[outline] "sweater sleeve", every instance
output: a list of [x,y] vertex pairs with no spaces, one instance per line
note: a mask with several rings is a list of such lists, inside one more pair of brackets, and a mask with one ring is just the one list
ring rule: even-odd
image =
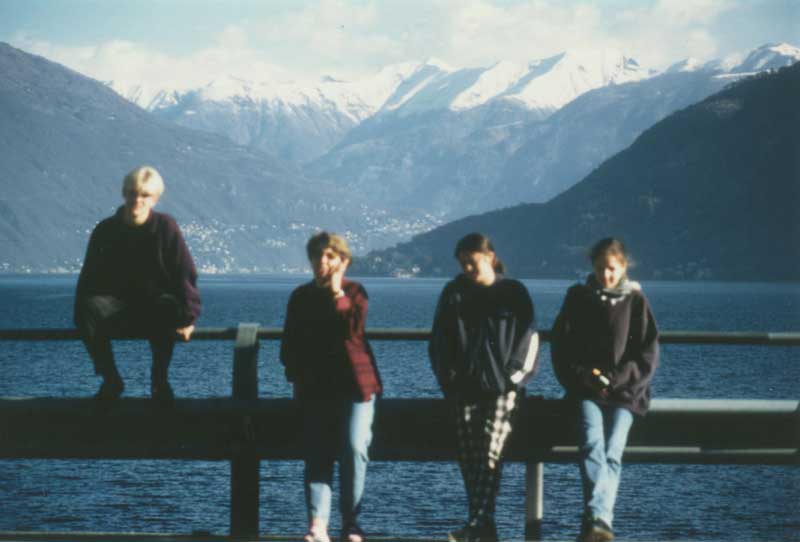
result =
[[636,401],[647,393],[654,374],[659,362],[659,347],[657,326],[648,302],[644,295],[640,293],[639,302],[634,309],[628,343],[625,350],[624,357],[611,376],[611,384],[615,394],[625,401],[632,402]]
[[297,314],[298,295],[296,289],[291,295],[287,305],[287,308],[280,348],[279,359],[284,366],[286,379],[290,382],[296,382],[299,358],[297,348],[297,333],[298,329]]
[[454,358],[456,354],[456,344],[457,338],[453,329],[454,321],[454,308],[447,286],[440,296],[435,312],[431,335],[428,346],[429,357],[433,371],[442,392],[447,396],[456,377],[456,372],[454,366]]
[[520,292],[515,296],[520,305],[517,309],[517,327],[519,333],[512,356],[510,380],[515,386],[522,387],[534,376],[538,369],[539,337],[536,328],[534,305],[526,288],[520,283],[518,287]]
[[334,307],[336,312],[340,319],[340,323],[344,332],[344,338],[345,342],[352,341],[363,341],[365,336],[365,325],[368,309],[368,299],[366,292],[360,284],[349,282],[344,285],[344,295],[334,300]]
[[168,268],[175,293],[182,300],[184,312],[184,325],[191,325],[196,321],[201,312],[201,301],[197,283],[197,274],[196,267],[180,229],[175,221],[170,216],[166,228],[167,240],[164,261]]
[[74,322],[78,325],[78,318],[79,304],[84,297],[89,295],[94,283],[98,265],[98,239],[100,235],[98,224],[91,233],[86,252],[77,283],[74,304]]
[[463,354],[467,346],[464,341],[465,333],[464,324],[458,311],[463,298],[454,280],[444,288],[438,301],[432,326],[431,338],[428,347],[429,357],[434,374],[441,390],[446,397],[456,390],[462,369],[461,365],[462,361],[459,357]]
[[551,358],[555,374],[559,382],[568,394],[581,391],[584,387],[583,383],[584,369],[576,358],[573,346],[576,340],[573,317],[575,301],[575,291],[572,287],[567,293],[561,309],[553,325],[551,336]]
[[335,308],[343,320],[343,324],[346,328],[344,339],[344,345],[350,364],[355,385],[363,400],[368,400],[372,394],[381,394],[382,388],[374,356],[366,338],[366,322],[368,310],[368,296],[366,291],[360,283],[348,281],[344,286],[345,295],[336,299]]

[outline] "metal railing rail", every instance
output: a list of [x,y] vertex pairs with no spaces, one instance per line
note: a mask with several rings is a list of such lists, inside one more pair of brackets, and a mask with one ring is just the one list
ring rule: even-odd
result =
[[[260,340],[276,340],[282,336],[281,328],[264,328],[256,324],[241,324],[234,328],[198,328],[192,340],[234,340],[233,389],[231,398],[178,399],[174,408],[160,411],[154,416],[154,405],[146,399],[120,399],[111,409],[100,408],[90,399],[0,398],[0,458],[210,459],[231,461],[231,486],[230,533],[233,538],[258,536],[259,466],[262,459],[300,459],[302,455],[298,432],[299,422],[291,399],[258,399],[257,360]],[[655,399],[648,417],[633,426],[624,460],[639,462],[715,464],[800,464],[800,402],[793,400]],[[522,406],[508,450],[507,460],[526,462],[526,537],[536,539],[543,516],[543,462],[573,462],[577,457],[573,413],[565,409],[563,401],[529,397]],[[454,440],[446,429],[452,422],[443,399],[382,399],[376,421],[371,456],[377,460],[403,461],[450,460],[455,458]],[[674,331],[661,333],[661,343],[800,346],[800,332],[779,333]],[[79,336],[75,329],[0,329],[0,341],[78,340]],[[366,332],[370,340],[423,341],[431,335],[428,329],[371,329]],[[542,331],[542,340],[549,340],[549,331]]]
[[[709,344],[795,346],[800,345],[800,332],[775,332],[685,331],[661,331],[659,339],[660,344]],[[78,330],[71,328],[43,328],[39,329],[0,329],[0,341],[43,341],[74,340],[81,339]],[[398,341],[418,341],[429,340],[430,328],[368,328],[366,332],[367,338],[373,340]],[[235,340],[238,327],[203,327],[195,330],[191,340]],[[282,328],[274,327],[258,327],[258,339],[276,340],[281,338],[283,333]],[[550,330],[539,330],[541,340],[550,341]],[[136,338],[120,336],[119,338]]]

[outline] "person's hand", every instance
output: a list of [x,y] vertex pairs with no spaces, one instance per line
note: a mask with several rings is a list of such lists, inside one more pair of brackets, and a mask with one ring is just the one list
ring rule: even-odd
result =
[[344,292],[342,288],[342,282],[347,266],[348,261],[343,261],[334,269],[333,269],[329,277],[328,287],[330,290],[334,298],[338,298],[343,296]]
[[583,374],[583,381],[587,388],[591,389],[598,397],[604,399],[608,397],[611,391],[610,382],[607,376],[603,374],[600,370],[595,368],[595,369],[585,371]]
[[176,334],[182,341],[187,342],[189,341],[194,330],[196,326],[192,325],[187,326],[176,329]]

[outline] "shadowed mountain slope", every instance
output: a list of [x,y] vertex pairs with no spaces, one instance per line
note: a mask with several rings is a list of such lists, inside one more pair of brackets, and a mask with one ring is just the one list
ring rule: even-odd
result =
[[457,239],[471,231],[487,232],[514,275],[525,277],[571,277],[583,275],[588,269],[586,250],[597,239],[610,235],[622,237],[639,263],[633,274],[643,278],[708,278],[730,280],[800,280],[800,101],[800,63],[791,67],[745,79],[695,105],[676,112],[643,133],[630,147],[609,159],[578,184],[547,203],[522,205],[455,221],[390,249],[371,253],[353,271],[380,274],[448,275],[457,271],[451,252]]
[[120,183],[126,172],[141,164],[153,164],[163,175],[167,189],[157,209],[173,214],[179,222],[201,269],[208,271],[288,271],[306,267],[304,244],[311,231],[320,227],[352,232],[355,250],[368,249],[370,230],[380,239],[376,208],[360,204],[357,196],[347,195],[348,212],[341,207],[346,195],[339,189],[316,181],[312,187],[302,175],[263,152],[236,145],[223,136],[192,130],[161,120],[124,99],[103,84],[36,56],[0,43],[0,257],[0,271],[76,270],[81,266],[88,235],[95,223],[113,212],[121,202]]

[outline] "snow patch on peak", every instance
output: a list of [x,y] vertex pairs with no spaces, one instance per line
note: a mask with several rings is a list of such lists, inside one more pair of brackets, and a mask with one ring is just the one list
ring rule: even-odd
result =
[[620,84],[644,79],[653,75],[652,71],[644,69],[634,60],[615,50],[601,50],[599,51],[570,51],[539,61],[528,63],[531,70],[515,87],[505,94],[504,98],[520,103],[531,109],[555,111],[587,91],[611,84]]
[[144,84],[132,83],[118,80],[115,80],[104,83],[122,97],[144,109],[150,111],[157,109],[162,109],[176,104],[180,96],[181,92],[177,90],[155,88]]
[[467,89],[458,94],[450,105],[450,109],[455,111],[473,108],[484,104],[507,90],[527,73],[527,69],[509,61],[501,61],[482,72],[475,82]]
[[791,65],[800,60],[800,49],[787,43],[779,43],[766,45],[752,51],[737,65],[730,70],[736,72],[754,72],[780,68]]
[[732,53],[720,59],[710,61],[704,65],[704,69],[717,72],[729,72],[741,64],[744,57],[739,53]]
[[225,75],[208,83],[199,89],[199,93],[204,99],[212,101],[224,101],[237,96],[254,97],[260,92],[265,90],[265,85],[249,81],[230,75]]
[[435,57],[429,57],[424,63],[424,65],[434,67],[446,72],[452,72],[456,70],[442,60]]
[[779,54],[789,57],[793,57],[800,60],[800,48],[794,46],[785,42],[781,42],[776,44],[768,45],[769,49]]
[[693,57],[691,57],[675,63],[666,69],[663,73],[669,73],[692,72],[699,71],[703,69],[706,64],[702,61]]

